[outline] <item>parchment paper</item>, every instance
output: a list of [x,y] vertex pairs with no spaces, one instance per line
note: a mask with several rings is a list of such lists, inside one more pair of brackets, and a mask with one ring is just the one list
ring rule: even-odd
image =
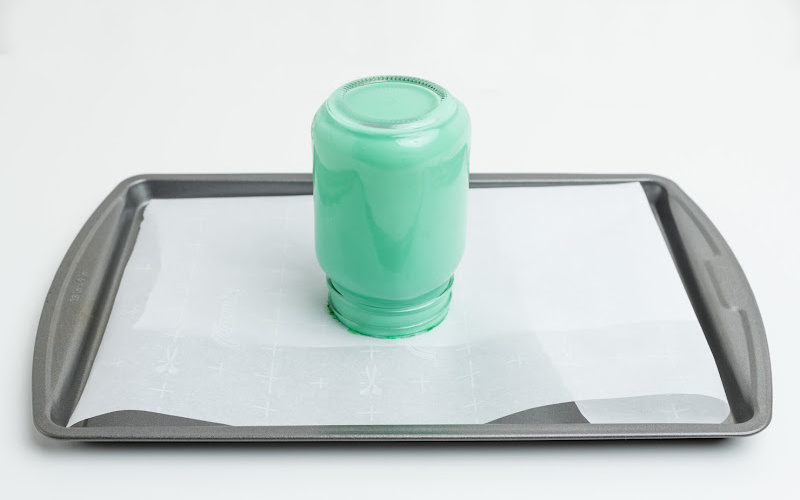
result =
[[326,310],[326,284],[314,254],[312,196],[155,200],[149,203],[90,376],[69,424],[116,410],[144,410],[232,425],[370,424],[437,424],[484,423],[525,409],[574,400],[590,422],[721,422],[730,413],[714,361],[640,184],[631,183],[591,186],[474,189],[470,191],[467,247],[456,276],[450,314],[439,327],[411,339],[381,340],[349,333]]

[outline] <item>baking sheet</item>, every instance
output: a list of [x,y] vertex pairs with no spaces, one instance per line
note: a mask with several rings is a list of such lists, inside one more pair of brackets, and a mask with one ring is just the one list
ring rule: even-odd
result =
[[[527,408],[575,400],[589,421],[721,422],[729,412],[714,362],[640,185],[634,183],[613,185],[471,190],[467,251],[457,272],[451,313],[442,325],[424,335],[404,340],[380,340],[350,334],[326,313],[324,277],[313,255],[313,220],[311,196],[150,201],[100,348],[70,425],[88,417],[122,409],[140,409],[234,425],[483,423]],[[631,404],[631,398],[654,395],[663,403]]]

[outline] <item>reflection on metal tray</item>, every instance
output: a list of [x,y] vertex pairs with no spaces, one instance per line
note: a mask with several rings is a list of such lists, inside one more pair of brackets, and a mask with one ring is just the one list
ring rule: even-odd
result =
[[674,183],[659,177],[643,175],[522,175],[472,175],[471,187],[570,185],[639,181],[643,185],[717,363],[731,409],[730,418],[721,424],[588,424],[574,403],[559,404],[521,412],[484,425],[291,426],[233,427],[144,412],[120,411],[89,419],[72,428],[65,425],[81,393],[105,328],[128,256],[132,252],[143,210],[149,199],[236,196],[265,196],[312,193],[310,175],[158,175],[134,177],[119,185],[92,215],[70,248],[54,280],[43,310],[34,352],[33,383],[34,421],[40,432],[58,438],[89,440],[465,440],[585,439],[722,437],[752,434],[767,426],[771,413],[771,379],[765,335],[755,301],[742,272],[721,236],[697,207]]

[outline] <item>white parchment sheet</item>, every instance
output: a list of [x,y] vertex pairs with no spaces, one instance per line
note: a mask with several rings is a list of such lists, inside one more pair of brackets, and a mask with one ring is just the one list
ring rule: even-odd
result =
[[233,425],[371,424],[437,424],[484,423],[522,410],[574,400],[590,422],[722,422],[730,412],[715,364],[640,184],[636,183],[590,186],[471,189],[466,252],[456,274],[450,314],[438,328],[408,340],[380,340],[350,333],[327,313],[325,279],[314,255],[312,196],[155,200],[149,203],[90,376],[69,424],[115,410],[143,410]]

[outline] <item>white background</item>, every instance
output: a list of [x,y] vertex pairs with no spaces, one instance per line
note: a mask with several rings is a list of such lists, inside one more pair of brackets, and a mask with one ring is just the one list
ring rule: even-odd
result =
[[[265,498],[315,491],[320,496],[382,498],[443,495],[454,498],[551,495],[668,498],[790,495],[795,492],[799,416],[798,309],[800,302],[800,200],[800,4],[795,1],[663,1],[429,2],[218,2],[0,2],[0,306],[3,342],[0,356],[0,494],[136,498],[147,495],[220,498],[225,491]],[[356,77],[381,73],[414,74],[441,83],[466,104],[473,119],[472,172],[652,172],[676,180],[712,218],[736,253],[759,300],[771,348],[775,396],[773,423],[763,433],[748,438],[710,442],[338,445],[104,446],[61,443],[39,436],[30,422],[30,368],[35,327],[49,283],[69,243],[96,205],[124,177],[143,172],[310,172],[311,166],[309,127],[314,111],[335,87]]]

